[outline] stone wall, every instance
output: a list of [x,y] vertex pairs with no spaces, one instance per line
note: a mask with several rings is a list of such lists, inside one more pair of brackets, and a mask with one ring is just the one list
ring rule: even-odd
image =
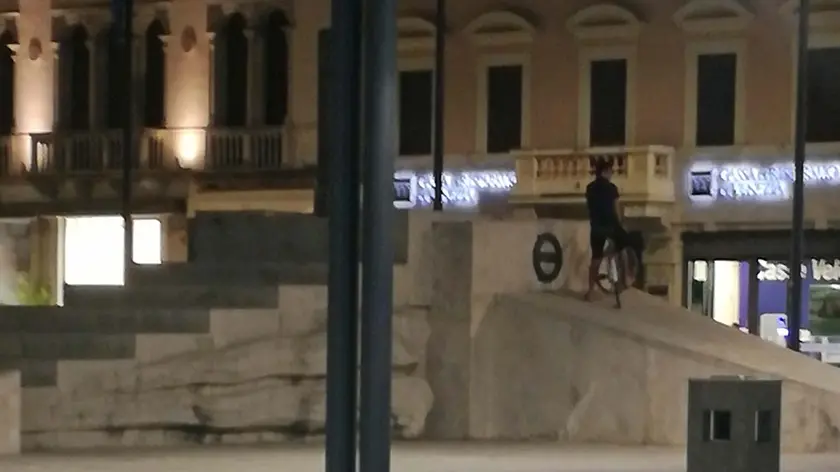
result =
[[[428,421],[426,436],[438,439],[454,439],[470,437],[476,418],[471,412],[471,364],[473,360],[473,338],[489,306],[499,294],[562,289],[582,290],[585,286],[589,258],[587,225],[576,222],[544,221],[529,219],[502,221],[478,217],[473,218],[429,215],[412,220],[411,238],[419,247],[412,244],[410,264],[416,279],[411,281],[430,307],[429,322],[431,333],[427,350],[427,377],[436,399]],[[562,268],[556,280],[548,284],[538,282],[533,267],[532,252],[537,236],[544,232],[551,232],[557,237],[562,247],[563,261]],[[416,260],[424,261],[425,267],[413,266]]]
[[0,373],[0,455],[17,454],[21,452],[21,381],[20,374],[16,371],[4,371]]
[[[307,440],[320,438],[324,434],[325,416],[326,331],[324,323],[306,323],[299,319],[298,327],[283,334],[241,341],[210,351],[193,352],[160,361],[119,370],[56,396],[53,401],[28,410],[24,441],[27,449],[52,449],[118,446],[180,445],[202,443],[245,443]],[[394,336],[392,428],[396,438],[416,438],[423,434],[427,415],[433,403],[433,394],[423,375],[422,366],[429,332],[425,309],[407,309],[395,314]]]
[[[189,222],[189,260],[199,263],[217,264],[224,263],[326,263],[328,259],[328,219],[303,214],[256,211],[234,212],[198,212]],[[405,262],[407,258],[408,217],[407,212],[397,212],[392,232],[394,238],[396,262]]]

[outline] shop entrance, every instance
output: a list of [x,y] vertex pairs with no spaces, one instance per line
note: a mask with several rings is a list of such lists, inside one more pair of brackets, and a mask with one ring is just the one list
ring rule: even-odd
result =
[[[757,333],[762,314],[788,314],[788,286],[791,272],[787,258],[790,246],[790,232],[784,231],[685,233],[683,237],[684,251],[684,305],[690,309],[728,325],[739,325]],[[840,231],[806,231],[805,245],[806,255],[799,269],[803,277],[802,300],[802,326],[808,330],[803,337],[813,334],[826,335],[840,335]]]

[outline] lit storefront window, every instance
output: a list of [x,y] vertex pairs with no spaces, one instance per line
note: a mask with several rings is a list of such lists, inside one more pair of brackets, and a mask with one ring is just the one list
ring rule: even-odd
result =
[[[69,285],[124,285],[123,221],[121,217],[75,217],[66,219],[64,245],[64,282]],[[133,226],[133,253],[135,262],[141,264],[160,264],[162,255],[161,221],[157,219],[135,219]]]

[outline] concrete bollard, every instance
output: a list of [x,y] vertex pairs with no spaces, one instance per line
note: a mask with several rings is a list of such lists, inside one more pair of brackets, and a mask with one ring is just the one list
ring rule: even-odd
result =
[[687,449],[686,454],[687,472],[780,472],[780,431],[782,382],[778,380],[761,380],[740,376],[724,376],[705,379],[689,379]]

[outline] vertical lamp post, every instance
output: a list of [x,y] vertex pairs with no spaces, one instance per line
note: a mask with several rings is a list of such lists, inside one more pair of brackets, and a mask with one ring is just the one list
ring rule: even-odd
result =
[[791,257],[790,262],[791,273],[788,297],[789,302],[788,339],[788,347],[795,351],[800,351],[800,334],[802,311],[802,276],[800,268],[802,263],[804,238],[803,232],[804,220],[804,172],[808,98],[807,94],[808,80],[808,40],[809,30],[810,0],[800,0],[798,28],[798,52],[795,127],[794,158],[794,175],[792,237]]
[[354,472],[356,468],[356,451],[358,364],[359,217],[360,213],[360,147],[362,11],[363,0],[332,0],[331,28],[328,34],[328,61],[327,107],[323,118],[326,122],[328,140],[320,142],[327,147],[318,153],[326,154],[330,164],[327,169],[327,206],[329,217],[328,292],[326,438],[326,472]]
[[392,236],[392,228],[394,221],[394,155],[397,149],[396,104],[397,74],[396,70],[397,14],[397,0],[366,0],[364,12],[363,97],[363,215],[362,248],[361,353],[359,433],[359,467],[362,472],[389,472],[390,464],[392,331],[394,242]]
[[442,187],[444,160],[444,107],[445,85],[446,5],[446,0],[437,0],[435,24],[436,29],[435,40],[435,56],[434,109],[433,171],[435,187],[433,210],[438,211],[443,211],[443,191]]
[[133,150],[134,141],[132,120],[133,114],[133,104],[134,82],[132,74],[133,44],[133,20],[134,0],[112,0],[114,26],[116,33],[113,39],[119,41],[123,48],[122,52],[123,68],[123,83],[126,88],[124,95],[122,146],[122,165],[121,212],[124,225],[124,272],[127,276],[129,268],[133,263],[133,225],[131,208],[132,192]]

